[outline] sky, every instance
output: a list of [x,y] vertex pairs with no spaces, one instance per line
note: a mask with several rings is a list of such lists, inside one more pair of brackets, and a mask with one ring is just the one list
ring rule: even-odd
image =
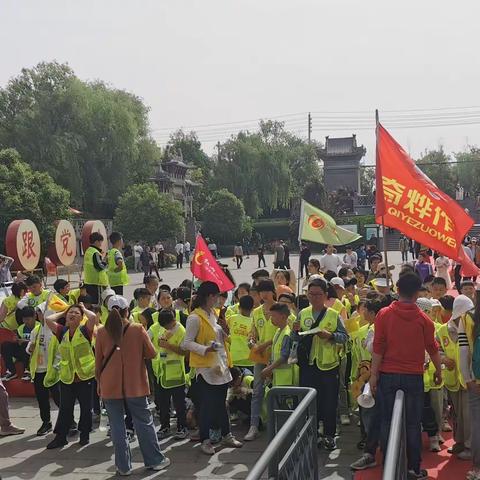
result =
[[[275,117],[300,136],[307,136],[307,112],[312,112],[312,138],[323,141],[326,136],[347,136],[356,132],[358,142],[367,148],[366,163],[374,162],[374,111],[378,107],[380,116],[397,140],[416,158],[427,149],[442,147],[448,152],[459,151],[469,145],[480,145],[480,64],[478,50],[478,20],[480,16],[480,2],[473,0],[381,0],[41,0],[0,0],[0,87],[26,67],[31,67],[42,61],[67,62],[82,80],[100,79],[115,87],[130,91],[143,98],[149,109],[152,134],[162,146],[175,128],[196,126],[206,151],[211,153],[217,141],[222,141],[241,128],[253,129],[259,119]],[[469,125],[450,125],[469,121]]]

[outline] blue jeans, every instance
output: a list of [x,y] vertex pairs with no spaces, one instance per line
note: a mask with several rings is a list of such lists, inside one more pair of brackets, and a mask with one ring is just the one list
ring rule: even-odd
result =
[[254,374],[253,391],[251,407],[251,426],[255,426],[258,427],[260,422],[260,418],[265,391],[265,386],[264,381],[261,377],[261,372],[267,366],[263,364],[254,364]]
[[417,474],[420,470],[422,442],[421,437],[421,429],[422,413],[424,404],[423,375],[405,374],[393,374],[381,373],[379,377],[376,400],[379,406],[381,414],[381,437],[380,435],[382,450],[385,456],[388,439],[395,397],[397,390],[403,390],[405,397],[406,438],[407,450],[408,470],[414,470]]
[[152,415],[148,407],[147,397],[135,397],[137,398],[116,399],[104,400],[109,419],[111,431],[111,436],[115,450],[115,464],[118,470],[122,472],[129,472],[132,468],[130,447],[127,438],[124,417],[125,415],[124,402],[125,401],[131,413],[135,429],[146,468],[158,465],[162,462],[165,457],[161,452],[158,442],[155,429]]

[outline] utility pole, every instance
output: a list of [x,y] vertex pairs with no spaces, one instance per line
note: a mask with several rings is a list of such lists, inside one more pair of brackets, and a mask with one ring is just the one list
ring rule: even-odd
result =
[[308,116],[308,142],[310,145],[311,141],[312,125],[312,121],[311,114],[309,111]]
[[218,153],[217,154],[217,160],[221,159],[220,158],[220,155],[221,145],[219,140],[216,145]]

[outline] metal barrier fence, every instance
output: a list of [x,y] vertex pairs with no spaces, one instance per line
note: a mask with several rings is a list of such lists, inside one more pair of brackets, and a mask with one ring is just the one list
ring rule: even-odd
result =
[[[318,480],[317,437],[316,390],[310,388],[292,387],[275,387],[270,390],[267,398],[268,406],[268,433],[269,443],[267,448],[247,476],[247,480],[257,480],[264,478],[279,480]],[[268,469],[268,477],[264,476]]]
[[399,389],[396,393],[390,428],[389,436],[383,472],[383,480],[403,480],[407,479],[406,435],[405,408],[404,392]]

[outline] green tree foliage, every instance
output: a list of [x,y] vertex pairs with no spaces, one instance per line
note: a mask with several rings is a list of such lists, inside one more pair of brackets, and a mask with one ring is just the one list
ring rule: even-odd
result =
[[480,149],[476,147],[470,147],[468,151],[456,153],[455,157],[457,161],[457,171],[458,183],[472,196],[476,196],[480,191]]
[[160,151],[148,133],[148,110],[140,98],[124,91],[113,89],[101,82],[84,82],[78,79],[69,65],[54,63],[41,63],[32,69],[23,69],[20,75],[10,81],[4,89],[0,89],[0,148],[12,147],[17,149],[24,160],[34,169],[47,172],[61,185],[71,192],[72,205],[100,216],[111,216],[119,196],[131,184],[148,179],[153,171],[153,166],[160,157]]
[[216,242],[226,244],[240,241],[245,237],[249,238],[252,231],[252,227],[250,219],[246,216],[244,207],[241,201],[233,194],[226,189],[222,189],[214,192],[204,209],[204,213],[203,232],[205,236],[214,239]]
[[303,195],[305,183],[309,179],[320,178],[320,171],[315,154],[315,148],[285,130],[283,122],[269,121],[261,121],[258,132],[241,132],[223,144],[220,149],[220,154],[215,166],[212,184],[215,189],[226,188],[233,193],[243,202],[247,214],[253,218],[280,208],[289,208],[291,200]]
[[160,193],[155,185],[150,183],[132,185],[120,198],[115,212],[114,223],[115,229],[120,230],[128,241],[142,240],[150,243],[173,238],[183,238],[184,228],[184,218],[182,205],[167,194]]
[[42,241],[43,253],[47,252],[45,248],[53,238],[55,229],[54,224],[55,220],[69,218],[69,195],[68,191],[56,184],[49,174],[32,170],[30,166],[22,161],[17,151],[13,149],[2,149],[0,153],[0,251],[4,251],[4,241],[7,228],[11,221],[18,219],[30,219],[36,224]]
[[437,150],[433,150],[427,151],[420,159],[416,160],[419,167],[442,191],[455,199],[456,172],[455,166],[451,162],[451,158],[441,149]]

